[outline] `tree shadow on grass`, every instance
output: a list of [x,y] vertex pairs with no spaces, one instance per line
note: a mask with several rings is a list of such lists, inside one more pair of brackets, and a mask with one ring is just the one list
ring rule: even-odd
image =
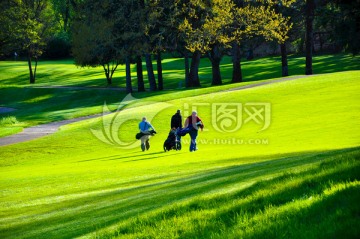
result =
[[[39,65],[45,67],[39,69],[37,75],[37,85],[43,85],[86,86],[106,87],[107,83],[101,67],[97,70],[79,69],[71,68],[69,73],[57,69],[56,67],[59,61],[49,61],[45,62],[40,62]],[[281,72],[281,57],[267,57],[248,61],[242,58],[242,70],[244,82],[277,78],[282,77]],[[339,54],[335,55],[314,55],[313,62],[313,68],[314,74],[319,74],[353,70],[360,70],[360,58],[344,54]],[[176,89],[183,88],[185,84],[184,65],[184,59],[179,58],[162,62],[163,69],[164,89]],[[296,55],[288,55],[289,72],[290,76],[295,75],[305,75],[305,57]],[[200,63],[199,74],[201,83],[203,87],[210,87],[212,78],[211,65],[207,58],[202,58]],[[24,73],[6,79],[0,80],[0,84],[7,85],[26,85],[29,81],[25,63],[22,65]],[[227,56],[223,58],[221,65],[221,72],[224,84],[231,84],[232,70],[231,58]],[[119,69],[113,79],[113,86],[121,87],[125,87],[125,78],[123,75],[119,76]],[[9,63],[1,67],[1,71],[10,72],[14,66]],[[144,70],[145,87],[149,89],[146,70]],[[60,63],[69,67],[74,67],[73,63],[69,61]],[[133,75],[136,76],[136,70],[134,64],[132,67]],[[133,87],[136,88],[136,77],[133,77]],[[17,67],[19,67],[19,63],[13,63]],[[154,60],[154,69],[156,69],[156,63]],[[120,68],[122,72],[124,68]]]
[[[167,218],[173,215],[179,216],[183,213],[205,209],[201,207],[217,208],[225,210],[218,216],[228,228],[235,224],[227,221],[232,214],[239,213],[239,209],[244,208],[237,205],[226,210],[222,207],[241,197],[251,197],[255,192],[264,188],[271,187],[272,183],[279,183],[279,180],[287,180],[286,176],[257,184],[254,183],[265,178],[272,178],[300,167],[318,165],[325,159],[329,157],[340,157],[344,154],[352,154],[359,157],[359,148],[352,149],[328,151],[324,153],[310,152],[303,155],[286,155],[281,158],[259,163],[226,167],[219,169],[209,170],[194,174],[174,177],[174,174],[168,179],[164,178],[160,181],[158,177],[150,178],[141,185],[115,186],[96,192],[89,191],[80,195],[60,195],[49,198],[44,198],[44,203],[29,202],[29,206],[23,207],[19,206],[16,210],[7,209],[8,216],[2,219],[4,225],[0,231],[1,236],[7,238],[71,238],[84,235],[121,222],[125,222],[132,218],[160,210],[164,211],[146,220],[141,225],[150,226],[156,224],[162,218]],[[296,189],[288,188],[278,191],[274,190],[274,194],[264,198],[259,197],[248,204],[249,212],[253,214],[270,204],[281,205],[289,201],[303,196],[304,192],[313,187],[318,190],[315,184],[311,180],[304,183]],[[246,186],[234,193],[219,197],[211,198],[206,202],[198,197],[229,187],[239,187],[243,185],[250,185],[254,186]],[[359,168],[354,168],[353,171],[338,172],[342,176],[346,175],[346,179],[353,177],[358,178]],[[119,228],[116,233],[132,233],[131,226],[124,228]],[[190,238],[201,237],[201,231],[188,234],[182,233]],[[338,174],[335,172],[319,180],[333,179]],[[311,169],[308,173],[292,174],[293,178],[312,174]],[[190,199],[190,203],[183,206],[174,206],[185,201]],[[208,233],[215,232],[214,228],[209,228]],[[173,205],[172,209],[168,209],[169,205]],[[268,199],[268,203],[261,202]],[[290,194],[290,189],[295,191]],[[59,197],[65,198],[59,201]],[[129,225],[134,223],[130,220]]]
[[[287,210],[283,210],[279,213],[274,212],[274,216],[264,216],[264,221],[259,225],[258,230],[251,232],[248,231],[243,238],[292,238],[296,239],[309,238],[319,239],[338,238],[358,238],[360,232],[359,223],[359,218],[360,210],[359,203],[360,197],[359,193],[360,187],[353,186],[338,191],[311,204],[310,206],[301,208],[301,210],[291,209]],[[266,219],[272,223],[265,223]],[[329,177],[324,180],[332,180]],[[239,228],[233,228],[235,232]],[[233,238],[237,238],[236,232]],[[283,206],[278,206],[281,210]],[[347,173],[345,171],[339,173]],[[280,193],[278,196],[282,196]]]
[[[161,158],[169,156],[166,152],[160,152],[158,153],[152,153],[154,154],[150,157],[145,157],[132,160],[123,161],[126,162],[130,162],[141,161],[155,159]],[[177,155],[182,154],[184,154],[184,152],[178,152]]]
[[[111,161],[118,160],[129,159],[129,160],[121,162],[129,162],[145,160],[151,159],[155,159],[161,157],[165,157],[169,155],[167,153],[163,151],[157,152],[152,152],[144,151],[146,152],[139,151],[138,152],[124,153],[123,153],[120,155],[116,155],[105,157],[99,157],[91,159],[77,161],[77,163],[87,162],[94,161]],[[183,152],[178,151],[180,152],[177,152],[177,155],[183,153]],[[136,158],[138,159],[130,160],[132,158]],[[140,147],[139,145],[139,149],[140,151]]]
[[128,153],[123,153],[120,155],[116,155],[104,157],[98,157],[90,159],[77,161],[76,163],[90,162],[93,161],[101,161],[118,160],[125,159],[138,156],[140,153],[135,154],[132,152]]
[[[289,172],[281,176],[265,181],[261,181],[247,188],[228,194],[209,198],[195,199],[186,204],[164,210],[154,216],[142,219],[132,220],[120,227],[110,237],[116,235],[132,235],[149,230],[155,235],[159,224],[166,225],[166,221],[173,222],[177,220],[181,221],[181,217],[189,218],[190,214],[205,213],[200,224],[195,216],[192,220],[191,225],[204,225],[199,227],[193,226],[184,231],[179,225],[177,231],[179,238],[277,238],[281,237],[292,238],[357,238],[360,231],[359,226],[360,206],[357,202],[360,200],[359,185],[337,190],[332,194],[325,197],[322,193],[334,185],[355,182],[360,179],[360,166],[358,161],[354,163],[359,157],[359,148],[346,151],[335,151],[326,153],[320,158],[322,162],[319,166],[299,172]],[[205,214],[215,209],[217,213]],[[313,198],[314,202],[309,205],[309,201]],[[139,225],[133,225],[136,221]],[[271,172],[272,167],[268,167]]]
[[[31,121],[50,122],[63,120],[73,118],[75,114],[77,117],[82,116],[78,114],[80,109],[97,106],[101,107],[105,102],[109,105],[120,102],[126,96],[126,92],[109,91],[97,90],[93,89],[81,90],[57,89],[36,88],[20,89],[21,94],[19,94],[19,89],[15,87],[8,87],[0,90],[0,101],[7,106],[12,106],[18,110],[11,113],[11,115],[17,117],[19,121]],[[87,110],[82,113],[87,116]]]

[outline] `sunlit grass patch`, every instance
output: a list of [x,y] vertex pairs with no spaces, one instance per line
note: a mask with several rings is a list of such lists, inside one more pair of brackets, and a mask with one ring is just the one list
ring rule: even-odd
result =
[[17,124],[19,124],[19,121],[15,118],[17,117],[11,116],[5,116],[7,117],[2,117],[0,120],[0,125],[3,126],[11,126]]
[[200,196],[189,201],[172,206],[155,213],[137,217],[121,223],[117,229],[110,233],[97,234],[97,238],[140,238],[148,236],[155,238],[278,238],[284,236],[294,238],[325,238],[342,235],[348,238],[355,238],[359,231],[359,224],[356,217],[360,212],[360,207],[356,202],[360,197],[360,183],[359,179],[360,165],[359,157],[360,151],[356,149],[341,153],[334,153],[327,156],[317,165],[305,170],[291,170],[281,176],[268,180],[259,182],[244,189],[239,189],[234,192],[211,196]]
[[[1,147],[0,154],[0,238],[73,238],[77,237],[172,238],[273,238],[283,237],[295,238],[305,234],[308,238],[324,238],[357,235],[358,220],[359,142],[359,97],[358,70],[338,73],[320,75],[238,91],[225,91],[227,86],[186,90],[145,93],[133,95],[138,100],[119,113],[118,119],[112,114],[64,126],[54,134],[32,141]],[[14,99],[0,95],[1,99],[19,109],[14,116],[17,121],[34,123],[58,120],[102,110],[105,98],[114,110],[125,96],[113,91],[103,94],[96,90],[72,91],[61,89],[23,89],[26,94],[14,94],[19,88],[4,87],[0,90]],[[212,113],[212,103],[240,103],[244,105],[250,102],[271,103],[271,123],[266,130],[260,131],[263,126],[254,122],[244,124],[238,131],[229,133],[218,131]],[[164,152],[162,146],[170,127],[170,117],[180,108],[185,115],[185,104],[190,112],[192,103],[199,103],[198,111],[205,124],[205,131],[198,134],[199,151],[189,153],[188,135],[184,137],[183,150]],[[134,137],[138,130],[137,124],[143,115],[155,114],[152,123],[159,133],[150,139],[151,149],[143,153]],[[103,119],[106,127],[120,125],[119,139],[128,142],[135,142],[135,148],[127,149],[102,142],[90,129],[104,130]],[[233,139],[267,139],[267,144],[233,143]],[[23,102],[49,93],[55,97],[40,100],[36,103]],[[171,106],[164,109],[159,106],[165,102]],[[341,221],[337,226],[332,223]],[[345,230],[348,226],[355,229]]]
[[0,137],[6,136],[9,135],[20,132],[22,131],[24,124],[18,121],[16,117],[14,116],[0,116]]

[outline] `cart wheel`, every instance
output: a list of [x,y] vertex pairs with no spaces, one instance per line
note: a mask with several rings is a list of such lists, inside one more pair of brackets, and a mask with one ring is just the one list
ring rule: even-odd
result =
[[181,150],[181,143],[179,142],[177,142],[176,145],[177,150]]

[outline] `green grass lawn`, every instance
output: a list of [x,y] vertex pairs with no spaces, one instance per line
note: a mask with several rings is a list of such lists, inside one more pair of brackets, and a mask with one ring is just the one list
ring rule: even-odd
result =
[[[77,86],[100,87],[107,87],[104,71],[102,67],[87,67],[83,68],[75,66],[73,60],[60,60],[56,61],[39,61],[35,86]],[[244,81],[253,81],[277,78],[281,77],[281,57],[266,57],[248,61],[243,58],[242,65],[242,70]],[[360,57],[342,54],[336,55],[324,55],[314,56],[313,61],[313,70],[314,74],[329,73],[341,71],[360,70]],[[0,86],[29,86],[29,79],[28,66],[26,61],[0,61]],[[165,89],[175,89],[184,87],[184,59],[179,58],[162,59],[164,83]],[[305,57],[293,55],[288,57],[289,75],[305,75]],[[207,88],[211,83],[211,64],[207,58],[202,58],[200,64],[199,73],[202,86]],[[230,83],[232,75],[232,61],[230,57],[224,56],[221,65],[221,69],[224,84]],[[114,75],[113,83],[113,87],[125,87],[125,65],[120,65]],[[133,86],[136,91],[136,66],[132,65]],[[148,89],[147,73],[144,61],[143,63],[143,70],[146,86]],[[156,61],[154,61],[154,70],[156,67]]]
[[[10,113],[0,114],[0,138],[9,135],[22,131],[23,128],[40,124],[83,116],[102,112],[102,107],[105,101],[111,110],[116,110],[117,104],[127,95],[122,91],[91,88],[95,87],[102,87],[107,88],[102,68],[80,68],[75,66],[72,60],[64,60],[60,61],[39,61],[36,84],[28,85],[28,69],[26,61],[0,61],[0,106],[16,108],[18,110]],[[224,57],[221,67],[224,85],[216,88],[210,87],[211,79],[211,65],[206,57],[202,59],[199,72],[203,87],[196,89],[183,89],[184,65],[183,59],[163,59],[165,91],[157,92],[135,93],[134,96],[141,99],[152,97],[151,99],[159,101],[181,98],[188,96],[200,95],[250,84],[254,82],[270,81],[281,76],[280,67],[282,60],[278,57],[272,57],[262,58],[251,61],[243,60],[242,67],[245,82],[236,84],[227,84],[231,81],[232,65],[230,57]],[[341,71],[360,70],[360,56],[341,55],[326,55],[314,57],[314,74],[328,73]],[[291,76],[304,75],[304,57],[289,56],[289,71]],[[125,86],[125,78],[124,67],[120,66],[114,76],[114,83],[112,87],[118,89]],[[89,87],[84,89],[50,88],[37,88],[41,87],[49,87],[56,86],[79,87],[84,86]],[[133,65],[133,86],[136,91],[136,69]],[[144,65],[144,75],[146,79],[146,70]],[[147,79],[145,80],[147,89]],[[153,68],[156,69],[156,63]]]
[[[222,92],[227,86],[191,90],[178,92],[168,91],[145,98],[140,94],[134,96],[140,99],[118,113],[65,126],[57,133],[40,139],[0,148],[0,238],[71,238],[75,237],[94,238],[317,238],[359,238],[360,198],[360,123],[359,70],[320,75],[238,91]],[[48,113],[48,117],[67,116],[66,108],[85,113],[89,109],[100,112],[102,103],[96,103],[95,96],[98,100],[109,99],[110,108],[114,109],[126,95],[117,93],[96,96],[95,91],[77,91],[72,94],[63,89],[27,89],[32,97],[14,96],[19,97],[18,101],[7,98],[15,91],[9,86],[2,89],[10,106],[39,106],[38,110],[30,110],[17,118],[30,123],[43,121],[42,114]],[[162,145],[169,131],[170,117],[178,108],[190,112],[192,107],[196,107],[205,124],[206,131],[199,133],[198,143],[199,151],[189,153],[188,136],[184,137],[182,151],[163,152]],[[152,122],[159,133],[151,139],[151,149],[146,152],[140,152],[140,146],[128,149],[103,143],[92,133],[91,129],[100,132],[112,125],[114,129],[113,140],[133,143],[139,120],[143,115],[154,116]],[[229,125],[229,121],[218,122],[213,116],[213,104],[242,104],[243,125],[238,131],[226,133],[217,130],[220,124]],[[246,121],[249,116],[244,110],[250,103],[268,103],[271,107],[269,127],[263,130],[264,122]],[[56,95],[61,100],[51,103],[52,97],[47,94]],[[34,104],[23,102],[38,97]],[[76,94],[89,94],[86,99]],[[52,110],[58,102],[60,108]]]

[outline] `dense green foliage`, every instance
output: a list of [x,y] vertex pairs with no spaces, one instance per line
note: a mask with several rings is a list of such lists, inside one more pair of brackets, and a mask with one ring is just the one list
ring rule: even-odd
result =
[[[26,54],[30,76],[30,83],[35,83],[38,58],[43,54],[43,51],[51,34],[57,30],[53,15],[54,13],[52,8],[47,0],[31,1],[23,1],[7,0],[1,2],[0,9],[2,9],[0,23],[3,27],[0,33],[0,43],[1,47],[0,54],[7,54],[11,53],[16,55],[23,52]],[[35,61],[33,66],[33,60]]]
[[[322,45],[326,44],[333,43],[335,48],[339,49],[343,49],[350,52],[354,54],[358,54],[360,50],[360,47],[358,43],[360,40],[360,1],[338,0],[334,1],[319,1],[319,6],[316,13],[317,17],[316,16],[315,28],[318,29],[316,33],[317,33]],[[327,39],[328,41],[323,40]]]
[[[112,77],[119,64],[127,64],[127,92],[133,92],[130,63],[141,62],[141,57],[145,57],[151,90],[163,90],[163,83],[161,57],[161,52],[176,52],[188,58],[192,57],[191,67],[188,60],[185,65],[187,87],[202,85],[198,70],[201,54],[208,57],[212,63],[212,85],[221,85],[223,77],[219,69],[220,61],[225,54],[231,54],[233,58],[233,82],[242,82],[242,75],[240,61],[240,54],[253,58],[253,51],[261,46],[268,50],[280,43],[283,65],[283,76],[288,76],[287,52],[303,51],[305,45],[307,54],[306,73],[312,74],[312,50],[350,51],[355,55],[358,51],[357,43],[360,36],[358,2],[313,0],[310,4],[294,0],[255,1],[245,0],[208,1],[198,0],[194,1],[180,0],[171,2],[159,0],[141,1],[130,0],[122,1],[106,0],[102,1],[90,0],[68,0],[64,1],[52,0],[5,0],[1,2],[0,23],[3,27],[0,32],[0,56],[9,57],[15,53],[28,58],[30,82],[35,84],[37,60],[46,51],[43,57],[52,58],[68,56],[71,48],[77,64],[81,66],[103,66],[108,84],[112,84]],[[157,58],[158,83],[156,83],[150,58],[154,53]],[[143,91],[143,76],[138,73],[137,88]],[[268,55],[269,51],[264,51],[263,55]],[[35,58],[35,66],[31,62]]]

